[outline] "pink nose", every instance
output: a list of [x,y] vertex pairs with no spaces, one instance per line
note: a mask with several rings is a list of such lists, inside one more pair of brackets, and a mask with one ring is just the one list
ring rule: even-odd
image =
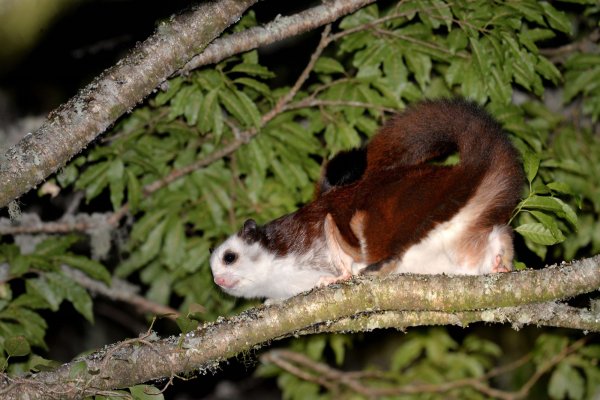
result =
[[214,282],[218,285],[225,288],[231,288],[235,286],[237,283],[239,281],[225,276],[215,276],[214,278]]

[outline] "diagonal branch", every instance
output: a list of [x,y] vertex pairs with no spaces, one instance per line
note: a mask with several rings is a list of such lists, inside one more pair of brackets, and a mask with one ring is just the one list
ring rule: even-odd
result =
[[212,43],[200,54],[192,59],[182,68],[181,73],[188,73],[192,70],[205,65],[219,62],[228,57],[285,39],[333,22],[342,16],[349,14],[367,5],[375,2],[375,0],[333,0],[290,16],[279,17],[264,26],[255,27],[224,37],[217,39]]
[[42,126],[36,132],[27,135],[16,145],[9,149],[0,161],[0,208],[4,206],[39,183],[62,166],[72,157],[79,152],[122,115],[131,109],[162,82],[185,64],[193,55],[197,54],[226,28],[238,20],[243,12],[258,0],[220,0],[212,2],[204,2],[188,13],[176,17],[161,25],[155,34],[137,47],[125,58],[104,72],[66,103],[51,113]]
[[[60,390],[62,398],[74,398],[83,393],[91,394],[97,391],[130,386],[137,383],[168,377],[187,372],[216,367],[219,362],[277,339],[304,333],[315,324],[325,324],[367,312],[406,311],[433,311],[452,313],[502,307],[514,307],[566,298],[596,290],[600,285],[600,255],[568,265],[548,267],[544,269],[483,276],[453,276],[393,275],[380,279],[364,277],[299,295],[278,305],[251,309],[238,316],[207,324],[195,331],[181,336],[158,340],[132,340],[114,345],[73,362],[65,364],[54,371],[39,373],[27,378],[6,378],[0,385],[0,393],[7,399],[15,399],[24,396],[31,399],[47,398]],[[600,331],[600,320],[597,315],[590,317],[590,330]],[[544,320],[533,315],[523,323],[544,325]],[[359,330],[372,330],[380,327],[374,319]],[[485,321],[503,321],[490,312]],[[81,367],[83,361],[87,364],[85,369]]]

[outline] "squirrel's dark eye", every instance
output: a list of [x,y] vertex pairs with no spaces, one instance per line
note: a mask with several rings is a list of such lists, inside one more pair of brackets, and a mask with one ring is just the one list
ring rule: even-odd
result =
[[228,251],[224,253],[223,258],[223,262],[228,265],[233,263],[237,260],[237,256],[238,257],[236,253],[229,251]]

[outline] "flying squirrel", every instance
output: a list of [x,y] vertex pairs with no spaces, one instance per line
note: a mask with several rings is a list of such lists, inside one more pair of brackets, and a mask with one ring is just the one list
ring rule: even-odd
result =
[[[523,174],[517,153],[499,124],[477,104],[461,99],[444,99],[421,102],[390,118],[364,147],[336,154],[325,166],[313,200],[296,211],[260,226],[252,219],[247,220],[239,232],[231,236],[212,253],[210,262],[215,283],[234,297],[284,299],[315,287],[347,279],[358,273],[481,274],[512,271],[513,256],[512,231],[507,222],[520,197]],[[456,165],[442,165],[436,161],[458,152],[459,160]]]

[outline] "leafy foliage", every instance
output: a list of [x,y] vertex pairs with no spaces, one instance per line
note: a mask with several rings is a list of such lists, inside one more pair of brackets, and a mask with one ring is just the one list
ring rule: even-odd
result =
[[[92,302],[88,292],[66,275],[60,265],[67,265],[110,285],[112,275],[141,281],[149,300],[162,304],[176,303],[184,314],[201,304],[205,312],[192,318],[210,320],[248,306],[221,293],[213,283],[208,263],[209,249],[251,217],[266,223],[310,200],[321,162],[339,150],[357,146],[372,135],[389,113],[419,99],[461,95],[483,104],[503,125],[521,154],[527,179],[522,200],[511,220],[520,238],[531,252],[543,260],[566,258],[600,250],[599,142],[592,132],[600,114],[600,63],[597,44],[592,52],[581,50],[557,58],[546,49],[574,40],[583,40],[592,27],[577,26],[579,14],[592,21],[600,10],[595,1],[575,1],[571,4],[518,0],[508,2],[427,0],[398,2],[383,10],[377,3],[341,20],[331,43],[315,63],[309,77],[290,102],[279,104],[293,85],[274,88],[274,73],[260,62],[256,50],[227,59],[217,65],[171,79],[160,92],[117,124],[102,144],[73,160],[54,178],[61,187],[83,191],[88,202],[106,197],[115,212],[126,206],[133,217],[124,248],[117,247],[120,262],[109,271],[99,262],[73,252],[76,236],[54,236],[40,242],[32,253],[26,254],[8,240],[0,248],[0,262],[8,269],[0,287],[0,347],[3,366],[11,356],[11,371],[27,370],[42,362],[32,352],[45,348],[44,337],[47,326],[39,310],[56,311],[65,300],[87,319],[93,321]],[[391,359],[390,370],[401,385],[416,379],[432,382],[482,376],[499,354],[495,344],[472,337],[459,344],[439,329],[425,335],[411,334]],[[599,377],[592,369],[594,356],[580,355],[577,361],[568,358],[553,371],[548,389],[552,398],[583,398]],[[344,336],[319,336],[294,344],[317,361],[330,349],[341,365],[349,340]],[[279,383],[286,399],[329,397],[316,385],[279,370]],[[581,115],[561,115],[544,100],[549,88],[562,94],[562,108],[581,108]],[[197,322],[183,317],[177,321],[182,331],[193,330]],[[233,29],[256,24],[252,12]],[[143,399],[146,388],[135,387],[130,394]],[[577,389],[566,388],[565,383],[576,381]],[[467,397],[480,398],[479,394],[459,392]],[[591,355],[598,349],[585,347]]]
[[[36,356],[31,356],[31,346],[46,349],[44,338],[47,327],[46,321],[39,315],[39,311],[46,309],[57,311],[63,301],[67,301],[88,321],[93,322],[92,300],[88,292],[74,281],[63,269],[63,265],[79,270],[92,278],[110,283],[111,277],[107,269],[101,264],[86,257],[72,253],[69,249],[79,240],[76,236],[52,237],[39,242],[35,247],[34,251],[23,255],[15,244],[0,244],[0,264],[7,268],[5,280],[0,287],[1,296],[0,305],[0,362],[5,369],[8,357],[18,357],[19,362],[12,362],[11,371],[25,371],[48,363]],[[24,285],[24,289],[20,294],[13,289],[13,281]],[[25,361],[21,361],[24,356],[28,356]]]

